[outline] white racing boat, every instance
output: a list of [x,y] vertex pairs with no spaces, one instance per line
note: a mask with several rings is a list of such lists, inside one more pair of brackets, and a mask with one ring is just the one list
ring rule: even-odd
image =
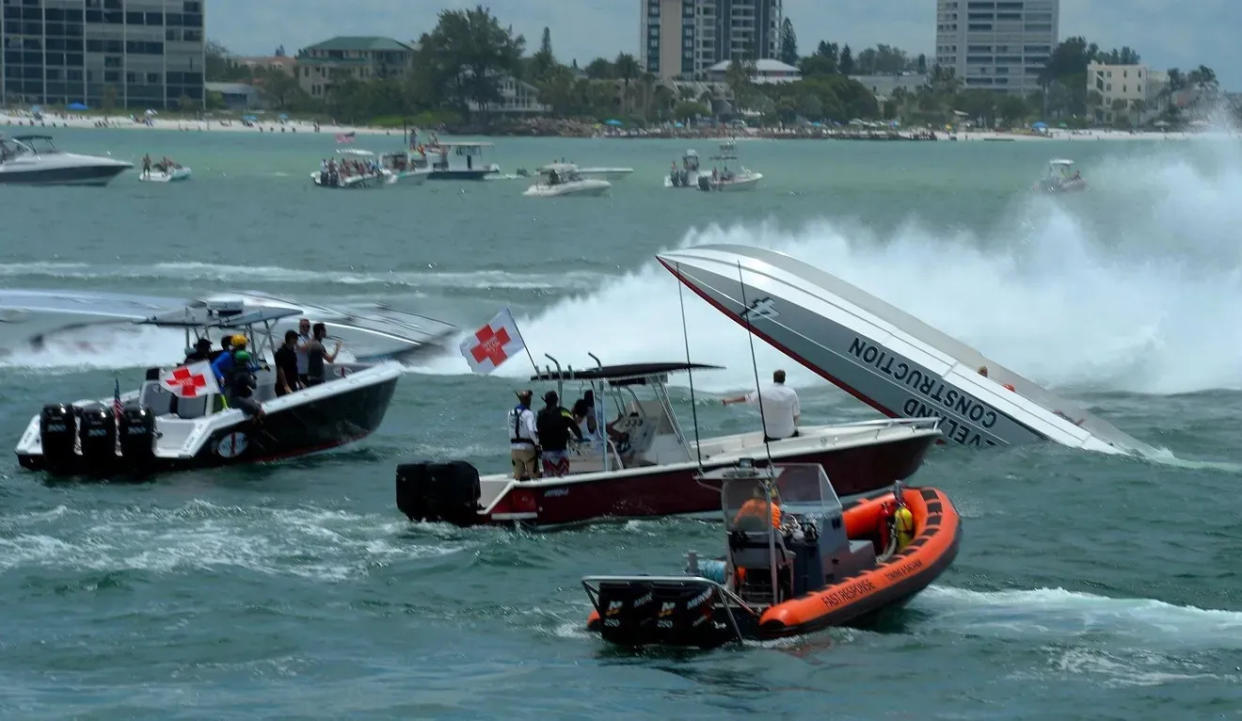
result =
[[540,168],[538,181],[525,191],[524,195],[531,197],[592,196],[603,195],[612,185],[606,180],[583,178],[575,165],[567,163],[555,163]]
[[633,168],[625,167],[583,167],[578,170],[579,174],[584,178],[610,180],[608,181],[623,179],[633,173]]
[[1069,446],[1105,452],[1157,457],[1160,451],[1132,437],[1074,403],[1056,395],[910,315],[820,269],[774,251],[735,245],[708,245],[659,254],[658,260],[687,286],[720,311],[805,366],[890,417],[940,417],[945,439],[971,447],[1013,445],[1050,440]]
[[198,299],[108,293],[38,289],[0,290],[0,346],[10,353],[63,347],[82,351],[91,347],[88,338],[104,346],[116,343],[115,333],[151,327],[135,323],[167,308],[181,306],[192,308],[231,300],[252,307],[288,311],[272,321],[272,330],[279,336],[289,329],[296,329],[300,318],[325,323],[331,337],[342,340],[348,354],[360,362],[374,362],[385,359],[406,360],[422,352],[439,347],[457,330],[453,325],[421,315],[399,311],[380,305],[370,304],[330,307],[281,298],[254,291],[218,294]]
[[131,163],[115,160],[111,158],[62,152],[55,147],[50,136],[42,135],[22,135],[9,137],[0,136],[0,184],[63,185],[87,185],[104,186],[120,173],[132,167]]

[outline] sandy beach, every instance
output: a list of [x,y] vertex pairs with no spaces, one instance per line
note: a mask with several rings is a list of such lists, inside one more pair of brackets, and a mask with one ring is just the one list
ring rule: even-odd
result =
[[[317,129],[311,120],[261,118],[248,126],[241,119],[209,118],[200,120],[158,116],[118,115],[44,114],[37,121],[29,111],[0,111],[0,126],[13,133],[19,129],[92,128],[126,129],[140,131],[222,132],[280,134],[317,133],[335,135],[345,133],[379,136],[402,135],[402,129],[350,125],[320,124]],[[1237,130],[1209,128],[1193,132],[1131,131],[1101,128],[1080,130],[1050,129],[1044,132],[990,130],[934,131],[938,140],[1007,142],[1067,141],[1180,141],[1192,139],[1239,139],[1242,135]],[[730,137],[736,139],[835,138],[862,133],[888,136],[889,130],[843,127],[839,129],[760,127],[756,128],[725,129],[679,130],[669,129],[602,131],[598,137],[629,138],[656,137],[680,137],[695,138]],[[928,132],[921,128],[898,128],[895,133],[903,139]]]

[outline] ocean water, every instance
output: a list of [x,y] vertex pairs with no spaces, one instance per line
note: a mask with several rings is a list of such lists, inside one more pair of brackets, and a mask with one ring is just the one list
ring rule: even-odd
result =
[[[619,653],[583,631],[589,607],[578,580],[589,573],[679,572],[685,551],[720,552],[717,524],[668,518],[545,534],[408,523],[394,506],[394,465],[418,458],[465,458],[489,473],[507,466],[502,417],[531,368],[516,358],[491,377],[471,376],[455,349],[420,360],[401,381],[383,426],[365,442],[310,457],[255,467],[170,474],[148,484],[92,484],[52,479],[0,462],[0,719],[730,718],[763,713],[782,717],[987,719],[1242,718],[1242,545],[1238,419],[1242,414],[1242,204],[1242,146],[1231,143],[1094,141],[989,143],[739,142],[743,162],[766,175],[756,193],[723,195],[664,189],[661,179],[685,142],[497,138],[494,158],[507,173],[564,157],[581,165],[634,166],[603,199],[525,199],[523,179],[337,194],[313,189],[307,176],[334,148],[331,135],[55,130],[63,148],[128,159],[168,154],[194,170],[190,183],[149,186],[128,173],[106,188],[3,188],[0,287],[102,290],[176,296],[249,288],[325,302],[378,299],[473,329],[509,305],[537,361],[570,363],[684,360],[677,283],[653,261],[658,250],[709,242],[740,242],[784,250],[864,287],[1169,452],[1164,463],[1112,457],[1048,445],[980,451],[937,446],[911,482],[945,489],[965,519],[959,558],[935,584],[880,625],[703,653]],[[43,402],[109,395],[115,378],[133,388],[150,362],[180,358],[180,337],[116,326],[65,335],[38,351],[12,342],[0,356],[0,438],[11,444]],[[753,378],[746,334],[688,293],[685,300],[692,360],[727,367],[695,376],[701,432],[710,435],[754,429],[753,411],[718,405],[719,395],[746,389]],[[784,366],[801,395],[807,423],[873,418],[875,413],[759,342],[759,373]],[[1049,157],[1073,157],[1092,187],[1078,196],[1051,199],[1027,192]],[[401,135],[359,138],[358,145],[379,152],[400,147]],[[688,423],[689,390],[673,390]]]

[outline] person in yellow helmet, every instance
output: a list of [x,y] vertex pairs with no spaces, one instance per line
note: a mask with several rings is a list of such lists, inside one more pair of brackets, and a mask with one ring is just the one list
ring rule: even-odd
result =
[[908,546],[913,539],[915,531],[915,525],[913,515],[907,506],[901,502],[894,513],[894,524],[897,540],[896,550],[899,552]]

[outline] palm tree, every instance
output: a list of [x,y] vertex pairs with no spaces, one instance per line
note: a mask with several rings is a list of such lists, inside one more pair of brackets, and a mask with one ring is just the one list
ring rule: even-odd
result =
[[619,53],[614,63],[615,73],[624,80],[624,90],[622,97],[625,102],[629,101],[630,81],[641,73],[641,68],[638,62],[633,55],[626,53]]

